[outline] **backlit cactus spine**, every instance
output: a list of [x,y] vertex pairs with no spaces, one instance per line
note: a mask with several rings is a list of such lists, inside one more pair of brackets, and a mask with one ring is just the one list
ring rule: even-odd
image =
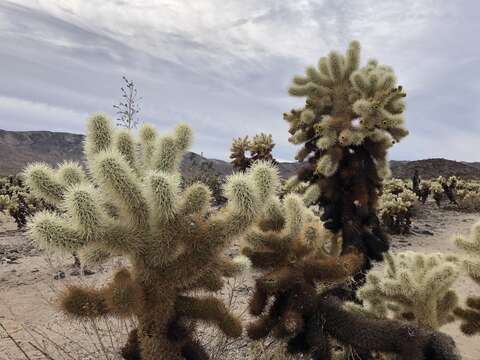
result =
[[[192,130],[185,124],[178,125],[172,135],[158,136],[153,126],[145,125],[140,129],[140,159],[136,155],[136,142],[128,131],[113,128],[110,120],[98,113],[88,118],[85,151],[90,178],[85,175],[79,166],[69,164],[56,170],[41,164],[30,165],[25,171],[28,184],[36,194],[66,209],[64,215],[47,212],[38,213],[30,223],[30,234],[33,239],[47,248],[80,252],[84,259],[101,262],[111,255],[124,255],[130,260],[131,268],[117,271],[111,283],[101,289],[72,286],[61,296],[62,310],[75,318],[92,318],[110,315],[120,317],[133,316],[138,319],[138,329],[130,335],[130,348],[124,351],[124,356],[131,359],[139,351],[143,360],[203,359],[207,357],[203,348],[194,337],[194,323],[190,319],[215,323],[227,336],[238,337],[242,331],[239,321],[228,312],[222,302],[212,296],[196,297],[189,295],[190,290],[199,289],[214,291],[222,287],[222,276],[232,274],[238,266],[221,256],[222,249],[236,236],[244,232],[262,210],[262,197],[270,194],[277,180],[276,170],[264,162],[252,167],[247,173],[232,175],[225,183],[226,207],[214,213],[210,207],[211,193],[205,185],[197,183],[180,192],[179,166],[182,156],[192,143]],[[139,349],[131,348],[137,342]]]

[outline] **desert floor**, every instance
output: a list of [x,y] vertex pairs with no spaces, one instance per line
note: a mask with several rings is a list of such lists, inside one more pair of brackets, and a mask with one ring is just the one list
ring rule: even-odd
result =
[[[75,274],[72,267],[73,258],[67,254],[63,256],[49,256],[32,245],[24,233],[16,230],[16,225],[8,218],[0,213],[0,323],[7,332],[0,328],[0,360],[29,359],[118,359],[116,352],[120,348],[126,333],[135,325],[130,321],[111,320],[88,324],[74,322],[62,317],[55,307],[55,299],[57,294],[68,285],[83,283],[99,285],[106,281],[111,273],[111,269],[122,266],[122,259],[115,259],[104,267],[91,269],[96,273],[88,276]],[[479,214],[468,214],[449,209],[437,209],[433,203],[420,205],[413,223],[411,235],[392,235],[392,251],[410,250],[428,252],[456,252],[452,239],[455,234],[466,234],[473,223],[480,218]],[[478,337],[469,338],[461,334],[458,328],[460,323],[456,322],[442,328],[442,330],[454,337],[464,360],[480,360],[480,341]],[[237,311],[244,312],[252,282],[247,273],[246,279],[237,279],[235,283],[230,283],[223,295]],[[213,358],[224,359],[246,359],[245,353],[251,353],[245,341],[241,340],[232,343],[224,342]],[[466,276],[462,276],[457,283],[456,288],[463,302],[466,296],[479,293],[480,289]],[[206,329],[205,338],[213,343],[218,343],[220,337]],[[238,246],[234,246],[233,252],[238,251]],[[217,345],[211,345],[212,350]]]

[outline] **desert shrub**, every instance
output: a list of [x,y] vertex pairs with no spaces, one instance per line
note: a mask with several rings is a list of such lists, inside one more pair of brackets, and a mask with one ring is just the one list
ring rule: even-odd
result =
[[411,222],[417,200],[415,193],[407,188],[402,182],[393,184],[390,182],[385,186],[384,191],[379,200],[379,216],[383,223],[390,232],[395,233],[409,233]]
[[455,204],[457,204],[456,197],[456,188],[458,179],[454,176],[451,176],[447,179],[443,178],[445,177],[440,176],[437,180],[440,185],[441,185],[446,197],[449,199],[450,203]]
[[428,181],[422,180],[420,183],[418,191],[418,197],[422,204],[425,204],[431,192],[430,184]]
[[13,177],[3,178],[0,182],[0,211],[9,214],[14,220],[18,229],[22,229],[26,226],[28,218],[37,212],[47,209],[55,210],[53,206],[31,194],[30,190],[23,182],[20,177]]
[[441,185],[438,181],[431,181],[429,185],[430,185],[430,190],[432,194],[432,196],[437,206],[440,207],[441,205],[441,203],[444,197],[444,191]]
[[158,136],[153,126],[144,124],[140,130],[140,157],[137,159],[136,142],[131,133],[124,129],[114,129],[110,120],[101,114],[93,114],[88,121],[84,148],[91,178],[87,178],[80,167],[69,166],[55,170],[43,164],[32,164],[25,171],[26,182],[35,194],[65,209],[65,213],[59,214],[47,211],[36,214],[29,226],[31,238],[46,248],[81,252],[80,256],[87,262],[102,262],[114,255],[122,255],[128,258],[131,266],[118,270],[110,283],[100,288],[71,285],[60,297],[59,302],[64,313],[77,320],[92,320],[107,317],[134,317],[139,326],[131,332],[122,353],[125,359],[164,360],[207,358],[206,350],[195,338],[196,321],[202,321],[213,324],[229,337],[239,337],[242,331],[241,324],[219,299],[210,295],[197,296],[190,291],[203,290],[206,294],[223,288],[223,276],[232,276],[239,268],[238,264],[221,255],[225,247],[237,236],[242,234],[262,211],[264,199],[277,189],[279,181],[276,170],[264,162],[257,162],[246,174],[235,174],[227,179],[224,188],[227,205],[219,210],[210,209],[211,192],[205,185],[196,183],[180,192],[179,164],[192,139],[191,129],[186,124],[178,125],[172,135]]

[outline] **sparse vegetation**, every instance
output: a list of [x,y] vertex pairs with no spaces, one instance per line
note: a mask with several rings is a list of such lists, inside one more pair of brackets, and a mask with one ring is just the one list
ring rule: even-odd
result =
[[[160,135],[152,125],[142,123],[136,135],[140,100],[134,83],[123,76],[122,99],[114,108],[118,116],[116,126],[105,114],[96,113],[89,116],[84,146],[85,164],[67,161],[53,167],[45,163],[30,164],[20,176],[0,178],[0,212],[3,217],[10,216],[29,238],[50,256],[73,253],[76,262],[97,267],[108,276],[74,282],[65,275],[53,278],[59,285],[54,304],[69,321],[41,327],[22,323],[31,341],[17,341],[15,333],[7,329],[0,316],[0,332],[24,358],[30,359],[27,347],[47,359],[206,360],[236,359],[285,360],[303,359],[346,360],[460,360],[454,338],[444,332],[443,326],[459,320],[461,332],[469,336],[480,334],[480,297],[475,293],[463,299],[458,279],[467,274],[480,286],[480,222],[473,226],[469,237],[456,236],[457,254],[445,245],[446,253],[398,250],[398,245],[420,247],[421,234],[435,235],[427,230],[432,213],[441,218],[448,212],[468,223],[468,212],[480,212],[480,181],[447,175],[428,180],[416,169],[411,180],[392,179],[387,158],[389,149],[409,134],[404,124],[405,90],[398,84],[393,69],[374,60],[360,65],[360,43],[353,41],[344,55],[333,51],[292,81],[288,94],[305,99],[305,104],[282,115],[289,125],[290,143],[301,146],[295,157],[303,165],[295,176],[280,180],[278,165],[272,154],[275,144],[270,133],[234,138],[230,151],[234,173],[226,177],[215,170],[214,161],[200,160],[181,174],[180,164],[193,139],[191,127],[180,123],[170,134]],[[11,251],[0,242],[0,266],[18,263]],[[54,340],[68,323],[80,337],[61,337],[62,345]],[[435,249],[437,238],[432,235],[427,246]],[[399,242],[390,247],[391,237]]]

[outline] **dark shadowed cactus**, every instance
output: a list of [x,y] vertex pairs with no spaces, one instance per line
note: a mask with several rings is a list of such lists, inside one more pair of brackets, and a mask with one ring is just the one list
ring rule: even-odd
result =
[[374,60],[368,61],[367,65],[360,67],[360,44],[354,40],[349,46],[345,54],[333,52],[319,59],[318,66],[308,67],[304,76],[295,76],[289,90],[291,96],[307,97],[304,107],[285,113],[283,118],[289,123],[290,143],[302,145],[295,158],[306,163],[297,176],[289,181],[290,186],[302,181],[308,182],[312,186],[319,187],[315,191],[317,198],[311,200],[323,208],[323,219],[327,229],[342,234],[344,251],[353,246],[361,250],[370,259],[381,259],[381,254],[388,249],[388,240],[380,227],[376,212],[378,195],[381,190],[382,179],[389,175],[387,152],[390,147],[408,134],[404,126],[403,112],[405,107],[403,99],[406,95],[401,86],[397,86],[396,79],[392,68],[379,64]]
[[356,249],[342,254],[341,237],[326,230],[317,216],[305,206],[305,199],[295,194],[287,194],[281,202],[277,197],[265,197],[266,210],[258,217],[255,225],[243,237],[246,243],[241,252],[250,259],[253,267],[261,274],[255,281],[255,288],[249,303],[250,314],[258,318],[248,326],[247,333],[251,339],[258,340],[271,336],[286,341],[288,353],[302,353],[309,358],[319,360],[337,359],[332,338],[344,345],[354,347],[358,359],[372,359],[372,351],[397,354],[397,359],[408,360],[459,359],[453,340],[446,335],[435,331],[440,325],[451,320],[451,312],[456,300],[455,294],[448,290],[457,275],[456,269],[448,263],[443,264],[438,256],[414,258],[419,270],[413,273],[405,270],[413,270],[408,266],[401,267],[399,262],[392,263],[391,278],[384,280],[389,282],[385,293],[376,292],[375,296],[389,296],[388,300],[405,301],[408,295],[410,303],[403,302],[405,311],[414,312],[418,323],[378,318],[364,312],[346,310],[336,298],[341,290],[340,285],[350,280],[363,266],[365,255]]
[[193,319],[215,324],[228,336],[239,337],[242,331],[239,321],[228,311],[221,301],[211,296],[198,297],[190,295],[189,290],[217,291],[222,287],[222,276],[231,276],[239,266],[220,254],[234,237],[244,232],[262,210],[262,198],[277,190],[278,179],[276,169],[265,163],[259,163],[244,174],[236,174],[228,177],[223,190],[228,201],[225,207],[217,211],[210,209],[211,193],[205,185],[196,183],[181,191],[179,167],[182,156],[192,143],[192,131],[187,125],[179,124],[171,135],[159,136],[151,125],[143,125],[140,131],[140,156],[137,158],[137,144],[129,131],[112,128],[111,121],[101,114],[94,114],[88,119],[85,149],[89,178],[78,165],[67,164],[55,170],[43,164],[31,164],[25,171],[27,182],[35,194],[66,209],[62,216],[48,211],[37,214],[30,223],[30,236],[44,247],[60,250],[79,251],[84,260],[100,262],[112,255],[123,255],[129,259],[131,266],[117,272],[110,283],[101,289],[71,286],[60,298],[62,310],[75,318],[92,318],[106,316],[138,318],[138,328],[132,333],[123,354],[131,359],[140,357],[144,360],[206,359],[205,351],[195,338]]

